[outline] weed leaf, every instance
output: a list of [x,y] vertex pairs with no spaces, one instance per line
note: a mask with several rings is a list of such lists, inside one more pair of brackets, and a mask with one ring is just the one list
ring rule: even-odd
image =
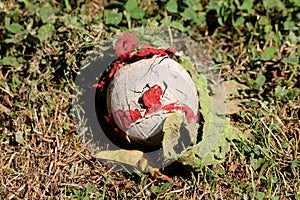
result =
[[121,21],[122,19],[122,14],[120,13],[118,13],[114,11],[109,11],[111,12],[108,12],[105,18],[105,24],[109,25],[107,24],[109,24],[117,26]]
[[295,25],[296,24],[292,21],[285,21],[284,24],[284,30],[290,30],[294,29]]
[[9,25],[6,25],[6,29],[12,33],[16,33],[20,32],[23,28],[24,27],[17,23],[13,23]]
[[130,16],[135,19],[142,19],[145,14],[145,13],[142,9],[138,8],[137,8],[132,12],[130,12]]
[[240,9],[243,10],[247,10],[248,13],[250,13],[254,10],[252,8],[253,6],[253,1],[251,0],[245,0],[241,6]]
[[52,37],[53,33],[55,29],[54,25],[50,24],[45,24],[47,25],[43,25],[38,31],[38,35],[37,36],[41,42],[43,42]]
[[272,59],[277,49],[278,48],[272,47],[267,47],[264,51],[261,56],[261,59],[265,61],[270,60]]
[[1,60],[0,61],[1,64],[3,65],[17,67],[21,67],[22,65],[20,63],[18,58],[12,56],[9,56],[5,57]]
[[166,6],[167,11],[171,13],[177,13],[178,11],[178,7],[176,2],[172,0],[169,0]]
[[190,9],[185,9],[183,13],[180,13],[181,16],[189,20],[196,21],[197,17],[197,16],[196,12]]
[[256,84],[256,89],[261,89],[264,84],[266,80],[266,77],[264,75],[260,74],[260,76],[259,74],[255,82]]
[[125,5],[125,9],[128,11],[134,11],[137,7],[138,9],[138,6],[136,0],[128,0]]
[[125,5],[125,8],[126,10],[132,18],[136,19],[140,19],[143,18],[143,17],[145,13],[143,9],[142,11],[142,9],[138,7],[136,0],[128,0]]

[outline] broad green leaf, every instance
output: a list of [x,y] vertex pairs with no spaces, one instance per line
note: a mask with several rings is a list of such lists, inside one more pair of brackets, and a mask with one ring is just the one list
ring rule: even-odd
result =
[[7,43],[16,43],[20,41],[16,38],[9,38],[4,40],[6,44]]
[[25,37],[29,34],[29,30],[26,29],[26,30],[21,31],[20,34],[21,37]]
[[[162,195],[160,194],[165,194],[167,191],[173,187],[173,184],[169,182],[167,182],[160,186],[156,186],[156,185],[151,186],[151,188],[150,188],[152,193],[156,194],[158,196]],[[167,199],[169,199],[168,197]]]
[[37,36],[41,42],[43,42],[52,37],[53,34],[55,29],[54,25],[50,24],[45,24],[47,25],[44,25],[41,27],[40,28],[38,31],[38,35]]
[[197,19],[197,15],[196,12],[190,9],[185,9],[184,12],[180,13],[181,16],[187,18],[185,19],[192,20],[193,21]]
[[138,6],[136,0],[128,0],[125,5],[126,12],[127,11],[134,11],[137,7],[138,9]]
[[167,12],[168,11],[172,13],[177,13],[178,12],[178,8],[177,3],[173,0],[169,0],[167,4],[166,5]]
[[1,64],[3,65],[17,67],[21,67],[22,65],[20,63],[18,58],[12,56],[9,56],[5,57],[1,60],[0,61]]
[[254,10],[252,9],[253,5],[253,0],[245,0],[241,6],[240,9],[243,10],[247,10],[248,13],[250,13]]
[[125,5],[125,9],[127,13],[128,12],[130,16],[131,17],[135,19],[139,19],[143,18],[143,17],[145,14],[144,10],[142,10],[142,9],[138,7],[136,0],[128,0]]
[[256,89],[261,89],[265,82],[266,78],[264,75],[260,74],[261,75],[257,75],[259,76],[257,77],[255,82],[256,84]]
[[278,2],[279,1],[270,0],[267,0],[263,1],[263,2],[266,9],[271,9],[277,6]]
[[184,31],[185,28],[182,21],[172,21],[169,23],[170,27],[171,27],[178,30],[183,31]]
[[105,24],[109,24],[116,25],[116,26],[121,22],[122,18],[122,13],[119,13],[114,11],[110,11],[110,13],[109,11],[105,18]]
[[76,26],[78,24],[78,20],[77,16],[68,15],[68,17],[67,15],[63,22],[65,26],[69,27],[74,26]]
[[51,7],[48,5],[46,6],[41,8],[41,10],[39,12],[39,16],[40,16],[42,21],[44,24],[49,23],[53,23],[51,24],[55,23],[56,19],[55,12],[56,14],[57,10],[55,8]]
[[259,19],[259,23],[258,21],[259,25],[263,26],[268,25],[271,23],[270,19],[265,16],[263,16]]
[[144,10],[141,9],[141,8],[137,8],[133,11],[130,11],[130,16],[134,19],[142,19],[143,18],[145,14]]
[[202,1],[190,0],[186,0],[185,2],[188,4],[188,8],[189,7],[195,11],[199,11],[203,10],[203,6],[201,2]]
[[288,94],[288,90],[284,87],[278,86],[275,88],[275,94],[279,97],[283,97],[287,95]]
[[254,158],[250,158],[250,162],[251,166],[255,172],[257,170],[265,163],[265,158],[260,158],[256,159]]
[[244,17],[240,16],[234,23],[235,26],[239,26],[243,24],[244,24],[245,20]]
[[197,18],[197,19],[193,21],[198,25],[205,24],[206,18],[206,14],[205,13],[201,13]]
[[297,64],[298,62],[298,57],[294,55],[291,54],[290,56],[282,59],[283,62],[286,63]]
[[264,51],[261,56],[261,59],[265,61],[270,60],[272,59],[277,49],[278,48],[272,47],[267,47]]
[[292,21],[285,21],[284,24],[284,30],[290,30],[294,29],[295,25],[296,24]]
[[[296,37],[296,34],[294,32],[290,31],[288,37],[289,40],[293,43],[297,43],[299,39],[297,35]],[[299,14],[299,20],[300,18],[300,12]]]
[[269,199],[272,200],[279,200],[281,198],[278,196],[273,196]]
[[299,167],[300,165],[299,166],[299,161],[296,159],[295,159],[292,161],[292,165],[290,166],[297,168],[295,167]]
[[259,53],[256,47],[252,46],[249,47],[249,48],[251,51],[251,55],[253,59],[257,59],[259,57]]
[[256,198],[259,200],[263,200],[265,196],[266,195],[262,192],[258,192],[260,191],[256,192]]
[[21,25],[17,23],[13,23],[5,26],[8,31],[12,33],[17,33],[23,29],[23,25],[22,27]]
[[168,16],[164,18],[159,22],[164,26],[165,26],[169,27],[171,22],[172,18],[171,16]]
[[223,26],[224,24],[223,19],[220,17],[219,16],[217,20],[219,24],[219,25]]

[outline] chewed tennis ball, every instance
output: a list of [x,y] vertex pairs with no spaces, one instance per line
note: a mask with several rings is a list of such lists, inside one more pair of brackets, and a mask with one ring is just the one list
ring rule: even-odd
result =
[[133,141],[143,145],[156,146],[160,145],[162,141],[162,129],[165,120],[170,113],[177,112],[183,112],[188,122],[193,119],[197,121],[197,115],[199,108],[197,90],[190,76],[179,63],[171,58],[164,56],[155,56],[151,58],[147,58],[122,66],[114,75],[113,79],[110,81],[106,95],[106,101],[107,108],[110,118],[114,120],[114,125],[126,135],[129,141]]

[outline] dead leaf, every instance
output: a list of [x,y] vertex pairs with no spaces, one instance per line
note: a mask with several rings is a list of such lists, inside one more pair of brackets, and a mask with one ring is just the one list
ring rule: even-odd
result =
[[226,102],[226,114],[230,114],[229,115],[237,113],[240,111],[241,107],[239,106],[240,102],[239,100],[235,99],[233,100],[229,100],[231,101]]
[[228,97],[233,96],[239,95],[238,89],[239,90],[245,90],[250,88],[245,85],[241,84],[234,80],[231,80],[223,82],[224,89],[226,94],[226,98],[230,98]]
[[180,135],[180,130],[183,120],[184,115],[181,113],[170,113],[164,123],[163,132],[164,136],[163,137],[163,143],[162,143],[164,155],[165,158],[170,160],[175,159],[179,156],[174,149],[178,144]]
[[142,151],[134,150],[129,150],[121,149],[119,150],[115,150],[107,151],[109,150],[99,152],[94,155],[92,155],[96,158],[107,160],[115,161],[118,162],[134,166],[138,166],[138,164],[143,158],[144,153]]
[[[179,161],[187,165],[193,166],[196,170],[200,169],[204,166],[209,165],[215,165],[223,161],[227,152],[229,151],[230,144],[227,140],[241,139],[241,132],[236,128],[231,125],[228,118],[223,115],[225,111],[225,99],[224,88],[217,84],[210,86],[213,90],[213,95],[209,96],[208,85],[207,80],[205,76],[197,73],[191,73],[192,78],[197,88],[199,94],[200,110],[204,120],[204,124],[202,132],[202,140],[198,143],[190,147],[186,150],[184,154],[179,157]],[[228,82],[226,86],[227,88],[227,93],[231,93],[238,90],[237,88],[246,88],[241,84],[234,82]],[[193,68],[192,64],[186,61],[182,62],[185,69],[189,71]]]
[[15,138],[16,142],[20,143],[18,144],[23,144],[25,141],[23,137],[23,132],[21,131],[17,131],[15,134]]

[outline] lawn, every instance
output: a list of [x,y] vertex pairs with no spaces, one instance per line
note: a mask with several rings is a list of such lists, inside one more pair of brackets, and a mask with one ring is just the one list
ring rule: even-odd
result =
[[[1,120],[0,133],[0,199],[273,199],[300,199],[300,30],[300,0],[206,0],[201,2],[193,0],[144,0],[112,1],[108,0],[48,1],[7,0],[0,2],[0,66],[0,116]],[[238,103],[238,108],[227,114],[234,126],[241,130],[244,140],[228,142],[230,150],[220,164],[206,166],[198,170],[176,163],[160,171],[172,180],[168,181],[137,170],[136,173],[114,170],[93,157],[78,137],[72,102],[76,76],[84,60],[100,42],[119,33],[139,27],[167,27],[180,32],[202,45],[206,52],[220,70],[220,78],[239,87],[230,97]]]

